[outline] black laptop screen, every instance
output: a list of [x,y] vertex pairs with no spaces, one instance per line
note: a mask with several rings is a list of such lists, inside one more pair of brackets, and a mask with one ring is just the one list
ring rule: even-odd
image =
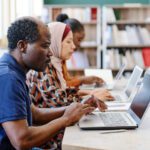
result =
[[132,100],[132,105],[131,103],[130,110],[131,108],[133,112],[141,119],[145,111],[149,104],[150,100],[150,91],[146,85],[146,88],[143,84],[137,93],[133,101]]

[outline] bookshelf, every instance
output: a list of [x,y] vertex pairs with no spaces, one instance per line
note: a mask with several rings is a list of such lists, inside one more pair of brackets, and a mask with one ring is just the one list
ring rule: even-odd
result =
[[101,10],[99,6],[100,5],[51,5],[45,4],[44,7],[47,13],[47,20],[44,21],[47,22],[55,21],[58,14],[62,13],[66,13],[69,17],[70,18],[75,18],[79,20],[84,26],[85,30],[85,37],[82,43],[81,42],[81,47],[79,51],[78,51],[73,54],[74,60],[72,60],[67,61],[68,70],[74,74],[77,72],[77,74],[83,74],[84,69],[87,68],[100,68],[101,66],[101,19]]
[[150,16],[150,7],[149,5],[133,4],[130,4],[126,5],[109,5],[103,6],[102,11],[102,67],[105,68],[109,68],[113,70],[114,71],[118,70],[119,68],[122,63],[127,62],[127,70],[132,70],[135,65],[138,65],[145,69],[149,66],[150,66]]

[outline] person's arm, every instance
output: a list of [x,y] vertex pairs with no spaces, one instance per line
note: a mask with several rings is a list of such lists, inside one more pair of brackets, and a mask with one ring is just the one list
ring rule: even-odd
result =
[[62,65],[63,74],[64,78],[66,81],[68,87],[77,87],[83,84],[91,84],[95,83],[99,85],[103,84],[104,82],[105,81],[101,78],[94,76],[80,76],[76,77],[70,76],[70,75],[67,68],[66,62],[64,61]]
[[46,142],[60,130],[78,121],[82,116],[83,115],[89,112],[95,108],[90,107],[87,105],[77,103],[73,103],[67,108],[62,117],[61,117],[50,122],[46,124],[41,126],[33,127],[34,126],[29,127],[26,119],[19,120],[13,121],[9,121],[2,123],[2,125],[7,135],[10,140],[11,144],[18,150],[27,150],[30,148],[41,145]]
[[78,78],[80,80],[80,84],[91,84],[95,83],[100,85],[104,83],[104,80],[101,78],[94,76],[82,76]]
[[76,77],[72,77],[70,80],[66,80],[67,86],[70,87],[77,87],[81,85],[82,83],[81,84],[82,80],[81,82],[80,78]]
[[53,136],[61,129],[65,127],[65,122],[68,120],[64,120],[67,118],[60,118],[56,120],[54,120],[54,121],[42,126],[36,127],[28,127],[28,124],[26,120],[11,121],[7,122],[6,122],[2,124],[5,131],[11,143],[14,147],[15,149],[20,150],[27,150],[30,148],[35,147],[33,146],[38,146],[46,142]]
[[32,115],[33,123],[37,125],[42,125],[49,122],[50,121],[60,117],[63,115],[67,107],[68,106],[57,108],[39,108],[35,107],[32,103],[31,109],[32,107]]

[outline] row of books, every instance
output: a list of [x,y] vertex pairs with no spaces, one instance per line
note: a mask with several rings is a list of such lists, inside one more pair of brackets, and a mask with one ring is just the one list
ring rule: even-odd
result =
[[118,20],[122,20],[135,21],[142,21],[149,22],[150,20],[150,8],[144,8],[144,9],[141,7],[137,7],[133,8],[128,7],[128,10],[124,9],[123,9],[120,11],[117,10],[110,7],[106,7],[108,8],[105,8],[106,17],[106,21],[109,22],[114,22]]
[[132,25],[133,26],[126,25],[124,30],[119,30],[117,25],[109,25],[108,27],[107,25],[106,38],[107,45],[142,45],[140,44],[145,45],[149,45],[150,43],[150,35],[149,30],[145,27],[138,26]]
[[68,14],[70,18],[78,18],[79,21],[84,22],[96,21],[97,19],[97,8],[93,7],[87,7],[83,8],[65,8],[63,9],[62,7],[62,13]]
[[106,62],[106,67],[108,68],[115,69],[119,69],[122,63],[126,63],[127,64],[127,68],[125,69],[133,69],[134,66],[137,65],[143,68],[148,67],[150,67],[150,48],[143,48],[141,49],[136,49],[120,51],[119,49],[111,49],[107,51]]
[[88,50],[90,51],[75,51],[72,56],[67,62],[67,65],[68,69],[80,69],[89,68],[91,66],[95,67],[96,65],[96,50],[94,51]]

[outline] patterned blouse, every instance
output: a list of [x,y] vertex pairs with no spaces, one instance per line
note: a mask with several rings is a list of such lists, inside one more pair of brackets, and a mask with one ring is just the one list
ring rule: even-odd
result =
[[[78,96],[77,92],[78,90],[74,88],[69,88],[65,90],[62,90],[54,67],[53,67],[51,63],[50,63],[46,69],[45,72],[37,72],[32,70],[28,72],[27,77],[27,83],[29,87],[30,93],[30,94],[32,101],[37,107],[44,108],[59,107],[68,105],[74,101],[79,101],[82,99]],[[51,138],[49,142],[42,146],[43,149],[47,149],[52,148],[56,150],[61,150],[61,144],[64,132],[64,130],[61,130],[55,137]]]
[[28,72],[27,77],[27,83],[29,87],[31,97],[34,104],[39,107],[49,108],[52,107],[57,107],[64,106],[68,105],[74,101],[80,101],[81,99],[77,93],[78,90],[75,88],[67,88],[66,90],[62,90],[60,86],[60,83],[57,77],[57,75],[55,69],[52,65],[51,62],[46,69],[45,72],[37,72],[32,70]]

